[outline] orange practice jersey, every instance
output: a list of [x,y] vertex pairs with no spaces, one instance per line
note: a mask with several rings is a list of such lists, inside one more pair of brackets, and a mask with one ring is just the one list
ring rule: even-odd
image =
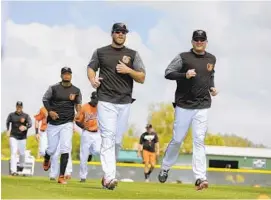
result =
[[41,125],[40,129],[41,131],[45,131],[47,127],[47,114],[48,116],[47,111],[45,108],[46,107],[42,107],[37,115],[34,116],[34,117],[37,121],[41,121],[42,122]]
[[80,116],[78,120],[75,120],[78,122],[82,124],[83,124],[84,128],[89,131],[97,131],[98,129],[97,112],[97,107],[93,107],[87,103],[83,105],[80,112]]

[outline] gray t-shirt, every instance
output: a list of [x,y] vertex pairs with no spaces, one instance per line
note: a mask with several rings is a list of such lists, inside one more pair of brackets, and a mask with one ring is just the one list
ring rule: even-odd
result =
[[99,101],[103,101],[118,104],[123,104],[132,103],[133,81],[132,77],[127,74],[121,74],[116,71],[116,67],[119,62],[119,60],[134,70],[144,72],[145,74],[145,67],[137,51],[125,47],[121,48],[115,48],[110,45],[107,46],[102,47],[95,50],[89,63],[88,67],[92,68],[96,72],[99,68],[100,70],[99,76],[103,78],[100,86],[97,90],[97,93]]

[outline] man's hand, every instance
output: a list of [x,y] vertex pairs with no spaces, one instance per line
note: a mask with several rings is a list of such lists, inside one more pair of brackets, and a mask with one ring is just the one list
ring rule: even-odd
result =
[[187,71],[186,74],[186,78],[189,79],[192,77],[195,77],[196,75],[195,69],[191,69]]
[[19,127],[19,130],[23,132],[23,131],[27,130],[27,127],[22,125]]
[[94,79],[90,80],[92,87],[96,89],[100,86],[101,82],[100,81],[104,79],[100,77],[95,77]]
[[58,119],[59,117],[57,113],[53,111],[50,111],[49,114],[50,117],[54,120]]
[[218,94],[218,90],[216,88],[212,87],[210,88],[210,92],[212,96],[216,96]]
[[37,143],[38,142],[40,141],[40,134],[39,133],[35,135]]
[[75,121],[79,120],[80,118],[80,112],[77,112],[75,116]]
[[8,130],[7,129],[6,134],[9,138],[10,134],[10,131]]
[[116,69],[118,73],[125,74],[129,74],[131,70],[131,68],[130,68],[122,62],[119,60],[119,64],[117,64]]
[[142,157],[141,152],[139,150],[137,154],[138,157]]

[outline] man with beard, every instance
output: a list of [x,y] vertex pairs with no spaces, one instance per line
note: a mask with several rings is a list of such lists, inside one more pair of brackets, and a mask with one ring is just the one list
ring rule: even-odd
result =
[[76,121],[76,123],[82,130],[80,145],[80,182],[85,182],[87,177],[88,172],[88,168],[87,163],[91,161],[93,155],[98,155],[100,152],[101,141],[101,137],[99,133],[98,132],[97,109],[97,103],[98,103],[96,91],[93,91],[91,97],[91,101],[83,105],[79,115],[79,117]]
[[[123,135],[128,127],[128,120],[131,104],[133,102],[132,95],[134,81],[143,84],[145,80],[145,67],[137,51],[125,47],[124,45],[128,31],[125,24],[121,23],[115,23],[112,28],[111,34],[112,38],[112,44],[97,49],[93,54],[87,69],[88,77],[91,84],[97,90],[98,100],[98,115],[99,129],[102,139],[101,153],[100,154],[102,167],[104,174],[102,180],[102,184],[105,188],[114,189],[119,181],[116,178],[116,160],[121,146]],[[99,77],[96,77],[96,73],[100,68]]]
[[168,171],[175,163],[179,154],[180,147],[189,129],[190,125],[192,125],[193,142],[193,156],[192,163],[194,176],[196,181],[195,184],[196,190],[200,190],[208,187],[208,182],[206,176],[206,159],[204,141],[207,129],[208,111],[211,106],[211,95],[216,96],[218,92],[217,91],[214,84],[214,70],[216,62],[216,57],[213,55],[205,51],[207,43],[207,36],[205,31],[201,30],[197,30],[193,32],[191,44],[192,43],[193,48],[189,51],[178,54],[171,62],[165,71],[165,79],[174,80],[177,82],[177,88],[175,94],[175,100],[174,104],[175,110],[175,118],[173,130],[173,136],[167,148],[162,162],[161,169],[158,178],[161,183],[164,183],[168,177]]
[[[44,106],[48,112],[48,119],[47,117],[48,124],[47,128],[48,146],[44,158],[43,167],[46,172],[50,167],[50,157],[55,154],[55,153],[59,144],[59,150],[61,155],[60,160],[60,171],[58,181],[58,183],[63,184],[67,184],[66,180],[64,176],[66,169],[70,153],[72,149],[73,121],[79,117],[79,113],[81,108],[82,97],[80,89],[74,86],[71,82],[72,77],[72,73],[71,68],[67,67],[61,68],[61,77],[62,81],[54,85],[50,86],[46,92],[43,97],[43,102]],[[77,114],[75,118],[75,108],[77,112]]]

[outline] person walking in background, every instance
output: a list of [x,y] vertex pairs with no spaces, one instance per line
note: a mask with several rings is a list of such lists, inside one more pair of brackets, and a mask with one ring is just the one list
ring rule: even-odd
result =
[[160,152],[159,145],[159,139],[157,134],[155,133],[153,128],[151,124],[147,124],[146,128],[146,132],[143,133],[140,138],[138,152],[138,156],[142,158],[145,165],[144,169],[144,173],[145,181],[149,183],[149,179],[150,175],[155,167],[156,161],[158,159],[159,155],[159,150]]

